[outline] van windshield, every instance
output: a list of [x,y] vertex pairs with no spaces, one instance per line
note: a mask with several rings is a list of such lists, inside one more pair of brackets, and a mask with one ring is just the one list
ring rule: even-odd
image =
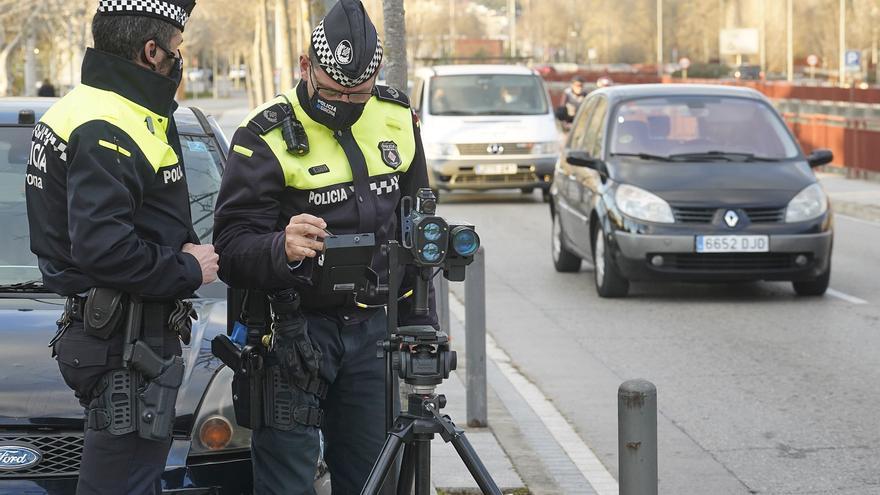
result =
[[518,115],[540,115],[548,112],[547,96],[541,81],[536,75],[498,75],[460,75],[436,76],[431,79],[429,109],[429,114],[439,116]]

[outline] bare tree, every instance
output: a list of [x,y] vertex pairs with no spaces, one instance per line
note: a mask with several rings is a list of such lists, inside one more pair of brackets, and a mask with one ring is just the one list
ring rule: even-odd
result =
[[385,55],[386,78],[388,85],[406,91],[408,78],[406,46],[406,27],[404,5],[404,0],[383,0],[383,7],[385,30],[385,41],[384,45]]
[[280,75],[279,86],[279,91],[286,91],[293,87],[293,62],[291,50],[291,35],[290,18],[288,0],[275,0],[275,62]]

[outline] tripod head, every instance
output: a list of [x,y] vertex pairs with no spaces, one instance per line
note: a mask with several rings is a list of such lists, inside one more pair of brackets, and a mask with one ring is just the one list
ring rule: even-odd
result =
[[427,395],[433,394],[436,386],[449,377],[450,372],[457,368],[457,355],[455,351],[450,350],[449,339],[445,333],[435,330],[429,326],[409,326],[398,328],[393,341],[396,345],[392,345],[392,368],[397,371],[399,378],[413,387],[414,394]]

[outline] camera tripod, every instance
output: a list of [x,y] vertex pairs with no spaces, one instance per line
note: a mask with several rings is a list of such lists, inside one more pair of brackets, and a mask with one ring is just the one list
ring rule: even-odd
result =
[[[431,491],[431,440],[439,433],[445,442],[451,443],[484,494],[501,495],[501,491],[491,477],[462,430],[454,424],[449,416],[441,415],[440,411],[446,404],[445,396],[436,394],[436,388],[456,367],[456,352],[449,349],[448,335],[429,326],[396,327],[398,318],[397,296],[400,286],[400,277],[394,268],[402,261],[406,264],[410,252],[391,241],[386,247],[391,269],[389,277],[388,338],[380,343],[379,357],[384,357],[386,365],[386,429],[388,433],[384,446],[362,490],[360,495],[378,495],[403,446],[402,466],[397,484],[397,495],[428,495]],[[433,277],[431,268],[420,268],[413,294],[414,314],[428,315],[429,285]],[[392,420],[395,389],[394,372],[414,389],[408,394],[406,411]]]

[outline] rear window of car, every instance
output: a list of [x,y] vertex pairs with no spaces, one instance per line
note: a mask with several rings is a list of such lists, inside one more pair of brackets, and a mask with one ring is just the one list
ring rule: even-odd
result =
[[456,75],[436,76],[431,79],[428,105],[430,114],[439,116],[516,115],[540,115],[548,112],[548,104],[545,90],[539,77],[531,75],[482,74],[484,75]]
[[799,149],[778,114],[768,105],[760,101],[745,98],[698,96],[645,98],[621,103],[617,106],[611,123],[612,127],[610,149],[611,153],[630,154],[644,153],[665,156],[678,154],[716,152],[733,153],[745,153],[773,159],[790,159],[799,156]]
[[[30,252],[29,233],[25,196],[25,174],[30,152],[33,127],[6,127],[0,126],[0,223],[4,228],[4,235],[0,237],[0,285],[14,284],[40,279],[41,275],[37,265],[37,258]],[[186,167],[192,217],[196,233],[203,242],[210,243],[213,231],[213,210],[220,184],[222,155],[215,140],[209,136],[181,135],[184,163]]]

